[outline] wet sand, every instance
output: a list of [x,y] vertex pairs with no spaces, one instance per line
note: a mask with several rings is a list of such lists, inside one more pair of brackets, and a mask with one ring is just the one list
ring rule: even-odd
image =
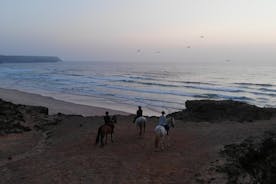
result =
[[111,115],[112,114],[118,114],[125,115],[130,114],[126,112],[109,109],[93,106],[82,105],[55,99],[51,97],[44,96],[37,94],[28,93],[12,89],[6,89],[0,88],[0,98],[6,101],[9,101],[16,104],[32,105],[37,106],[43,106],[48,108],[50,114],[60,113],[69,114],[79,114],[85,116],[87,116],[104,115],[105,111],[109,111]]

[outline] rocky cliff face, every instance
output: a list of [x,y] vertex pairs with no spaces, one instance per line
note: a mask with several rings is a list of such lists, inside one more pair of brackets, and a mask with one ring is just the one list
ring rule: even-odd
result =
[[262,108],[252,105],[246,104],[246,103],[228,100],[219,101],[207,100],[193,100],[191,101],[186,101],[186,109],[180,112],[173,113],[172,115],[177,119],[200,122],[201,121],[217,121],[226,120],[243,122],[247,121],[248,122],[256,120],[262,120],[269,119],[276,113],[276,109],[270,108]]

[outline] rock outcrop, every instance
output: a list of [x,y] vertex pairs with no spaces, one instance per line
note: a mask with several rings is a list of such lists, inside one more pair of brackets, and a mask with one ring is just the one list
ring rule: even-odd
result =
[[237,144],[226,145],[221,153],[226,158],[226,162],[221,166],[217,166],[217,171],[227,174],[228,178],[228,183],[242,183],[253,184],[257,183],[264,184],[271,184],[275,183],[276,179],[276,134],[271,132],[261,137],[248,138],[241,143]]
[[250,122],[256,120],[264,120],[269,119],[276,113],[276,109],[270,108],[262,108],[242,102],[240,102],[229,100],[218,101],[208,100],[193,100],[189,101],[186,101],[186,109],[182,111],[171,114],[177,119],[200,122],[201,121],[211,121],[209,122],[217,121],[226,120],[242,122]]
[[25,132],[26,131],[30,131],[31,129],[30,127],[31,123],[25,121],[28,119],[40,118],[44,117],[48,115],[48,109],[44,107],[29,106],[23,105],[18,105],[8,102],[4,101],[0,99],[0,134],[19,133]]

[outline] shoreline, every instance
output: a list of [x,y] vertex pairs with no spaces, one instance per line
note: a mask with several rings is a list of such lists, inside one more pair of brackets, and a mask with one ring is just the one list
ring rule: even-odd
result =
[[16,104],[20,104],[36,106],[40,106],[47,107],[49,110],[49,114],[55,114],[59,113],[68,114],[78,115],[89,116],[99,116],[104,115],[107,110],[112,115],[116,114],[125,115],[129,115],[132,113],[125,112],[123,111],[106,108],[96,106],[84,105],[65,101],[56,99],[52,97],[26,92],[14,89],[10,89],[0,88],[0,98],[6,101],[9,101]]

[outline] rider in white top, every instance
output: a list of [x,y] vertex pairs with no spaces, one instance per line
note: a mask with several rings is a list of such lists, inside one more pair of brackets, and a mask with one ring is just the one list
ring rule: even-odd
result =
[[167,132],[167,136],[168,135],[169,127],[170,129],[168,122],[167,124],[167,120],[165,116],[165,112],[163,111],[162,110],[162,114],[159,119],[159,125],[164,127]]
[[166,120],[166,118],[164,114],[166,113],[163,111],[162,110],[162,114],[159,119],[159,125],[164,126],[166,126],[167,125]]

